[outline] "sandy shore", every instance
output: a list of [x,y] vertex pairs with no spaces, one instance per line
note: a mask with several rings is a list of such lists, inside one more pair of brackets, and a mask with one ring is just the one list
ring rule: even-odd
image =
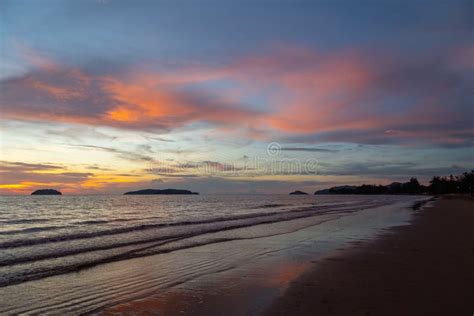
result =
[[[352,240],[337,251],[314,258],[306,256],[299,258],[301,250],[296,245],[290,256],[286,255],[275,261],[257,262],[253,265],[230,270],[219,275],[211,275],[177,287],[167,292],[160,292],[103,309],[98,313],[105,315],[251,315],[453,315],[472,315],[474,309],[474,200],[465,198],[444,198],[436,201],[431,205],[415,212],[411,224],[382,229],[375,238],[365,238],[352,231],[348,235]],[[342,225],[336,221],[327,223],[334,226],[323,235],[330,240],[338,239],[337,234],[350,230],[351,217],[347,217]],[[322,236],[314,235],[314,228],[297,232],[301,236],[311,236],[310,249],[318,249],[325,244],[321,242]],[[282,243],[288,239],[296,238],[294,234],[290,234],[255,242],[259,243]],[[371,217],[364,217],[364,221],[352,223],[360,229]],[[207,246],[199,251],[210,251],[211,247]]]
[[393,228],[384,233],[377,240],[355,244],[351,250],[344,251],[321,262],[293,282],[283,296],[277,299],[267,311],[265,315],[473,315],[474,311],[474,202],[471,198],[442,198],[435,202],[433,207],[424,208],[415,216],[412,225]]

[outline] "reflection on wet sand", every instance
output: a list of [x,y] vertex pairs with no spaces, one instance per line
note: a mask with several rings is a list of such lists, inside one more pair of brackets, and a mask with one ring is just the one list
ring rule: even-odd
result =
[[[196,315],[245,315],[260,313],[281,295],[289,283],[323,258],[351,242],[371,238],[380,229],[405,223],[414,211],[408,208],[412,203],[412,199],[404,198],[402,202],[341,215],[329,214],[312,218],[302,218],[289,221],[229,230],[211,234],[211,238],[231,237],[232,241],[217,242],[157,255],[119,261],[97,266],[74,274],[64,274],[8,287],[0,288],[0,297],[4,297],[1,306],[2,314],[45,314],[55,312],[67,315],[76,314],[151,314],[180,315],[182,311]],[[210,234],[203,234],[201,238],[207,239]]]
[[203,280],[196,282],[196,288],[192,285],[182,286],[164,293],[154,295],[109,307],[101,312],[102,315],[180,315],[185,314],[202,315],[237,315],[258,313],[267,308],[274,298],[284,292],[290,283],[295,280],[311,267],[315,262],[303,261],[287,261],[274,265],[262,264],[258,266],[254,266],[246,271],[235,271],[228,273],[219,284],[212,284],[212,275]]

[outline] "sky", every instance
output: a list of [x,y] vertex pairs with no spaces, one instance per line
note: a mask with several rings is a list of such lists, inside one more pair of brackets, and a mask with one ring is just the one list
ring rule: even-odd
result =
[[183,188],[204,193],[287,193],[296,189],[310,192],[336,185],[406,181],[413,176],[425,183],[434,175],[459,174],[474,168],[474,36],[474,1],[367,1],[286,1],[282,0],[232,1],[145,1],[88,0],[78,1],[4,1],[0,1],[0,194],[28,194],[39,188],[56,188],[67,194],[119,194],[130,190],[149,188]]

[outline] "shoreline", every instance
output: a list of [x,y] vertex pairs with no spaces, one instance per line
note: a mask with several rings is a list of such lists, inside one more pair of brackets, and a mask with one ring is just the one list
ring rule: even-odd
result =
[[[404,198],[396,202],[346,213],[341,209],[335,214],[329,214],[227,231],[207,236],[213,238],[234,237],[233,241],[207,244],[166,253],[113,262],[72,273],[59,275],[1,288],[0,292],[5,298],[4,305],[0,304],[1,310],[7,314],[30,313],[98,314],[113,315],[118,314],[205,315],[260,315],[290,292],[291,288],[312,271],[327,262],[333,262],[333,257],[348,253],[351,249],[365,245],[385,234],[391,228],[410,224],[417,211],[413,211],[414,199]],[[17,300],[17,293],[25,293],[21,300]],[[32,303],[27,306],[22,305],[25,299]],[[302,291],[312,291],[311,287]],[[264,232],[268,235],[260,236]]]
[[[357,243],[375,239],[388,227],[407,225],[413,213],[412,209],[418,202],[414,204],[400,203],[377,208],[372,208],[329,222],[324,226],[310,226],[295,232],[274,237],[267,237],[253,241],[248,245],[251,249],[257,244],[266,247],[272,244],[282,245],[286,243],[292,246],[286,251],[278,251],[269,257],[252,260],[244,264],[239,264],[228,271],[209,275],[175,287],[169,291],[161,292],[109,306],[92,313],[104,315],[152,313],[158,312],[163,315],[261,315],[280,297],[286,292],[293,282],[325,260]],[[205,246],[198,251],[209,251],[210,246]],[[233,245],[240,247],[241,241],[233,241]],[[388,221],[392,224],[387,226]],[[431,200],[426,199],[424,203]],[[292,240],[300,242],[289,242]]]
[[410,225],[395,227],[389,229],[373,240],[354,244],[335,255],[327,258],[311,268],[290,284],[288,290],[273,303],[263,315],[472,315],[474,308],[474,200],[468,197],[456,196],[447,196],[438,199],[431,205],[423,208],[416,213]]

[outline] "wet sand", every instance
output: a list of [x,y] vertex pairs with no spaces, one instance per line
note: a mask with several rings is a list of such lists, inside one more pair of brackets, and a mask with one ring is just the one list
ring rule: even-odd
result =
[[[134,299],[123,299],[121,303],[108,305],[108,307],[97,310],[97,314],[108,315],[184,315],[260,315],[268,309],[276,299],[284,294],[290,284],[319,264],[322,260],[342,248],[351,248],[351,242],[372,240],[380,231],[393,226],[406,225],[414,213],[410,207],[414,201],[403,202],[378,208],[366,209],[347,216],[337,217],[320,225],[311,225],[287,234],[280,234],[263,238],[236,241],[200,247],[190,251],[189,256],[184,256],[185,251],[181,251],[180,257],[190,259],[200,257],[208,258],[218,263],[230,262],[225,271],[207,273],[171,287],[159,289]],[[151,270],[155,271],[154,266],[165,268],[161,262],[166,256],[153,256],[122,263],[131,266],[140,264],[140,266],[150,265]],[[257,254],[243,260],[235,260],[234,248],[239,255],[250,251]],[[232,255],[227,260],[226,254]],[[144,264],[145,260],[150,263]]]
[[[279,257],[276,261],[270,258],[266,261],[216,274],[177,286],[174,290],[161,292],[138,299],[121,303],[98,311],[102,315],[307,315],[472,315],[474,308],[474,229],[474,200],[463,198],[443,198],[415,212],[410,225],[397,226],[380,230],[376,238],[366,238],[351,231],[352,242],[346,243],[339,250],[320,256],[299,256],[300,249],[296,247],[290,256]],[[329,239],[337,239],[338,227],[348,228],[347,223],[340,226],[335,224],[326,234]],[[309,243],[313,249],[318,249],[323,245],[319,236]],[[278,243],[283,240],[268,240]],[[279,236],[285,240],[290,236]],[[299,234],[306,235],[303,229]]]
[[474,202],[473,198],[446,197],[436,201],[433,206],[422,209],[415,216],[411,225],[391,228],[374,241],[354,243],[350,250],[345,250],[320,262],[293,282],[283,296],[279,297],[265,313],[267,315],[473,315],[474,311]]

